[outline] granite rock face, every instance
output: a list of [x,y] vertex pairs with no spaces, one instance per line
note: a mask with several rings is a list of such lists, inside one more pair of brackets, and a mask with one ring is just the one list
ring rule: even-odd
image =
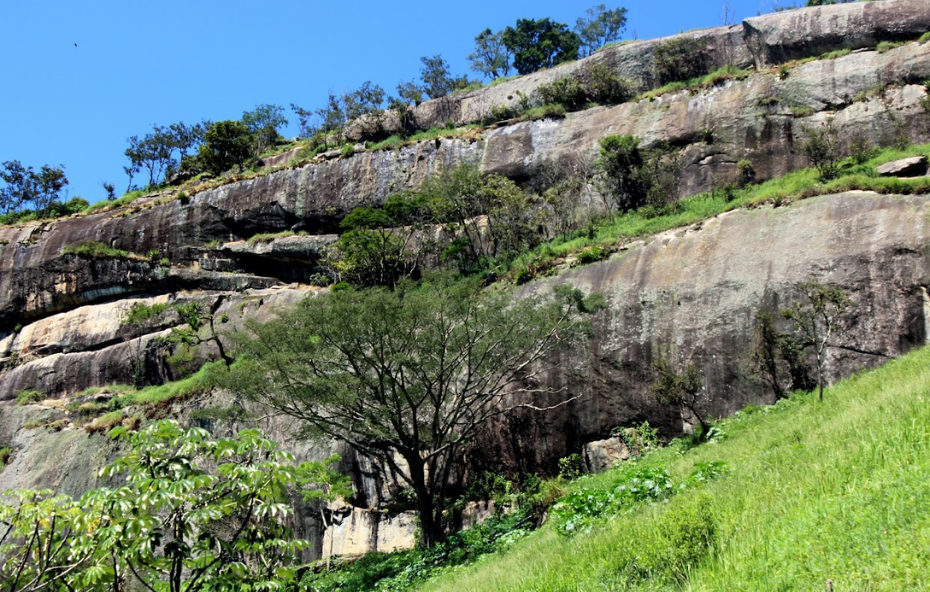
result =
[[[930,118],[922,106],[927,89],[907,81],[930,79],[930,44],[911,43],[882,53],[872,51],[798,65],[784,79],[776,72],[764,72],[695,93],[684,91],[638,102],[584,110],[562,119],[520,123],[488,131],[482,140],[442,139],[283,170],[198,193],[182,204],[179,199],[159,204],[152,200],[115,211],[44,223],[0,228],[0,332],[16,324],[97,301],[124,296],[162,293],[208,285],[240,289],[268,286],[275,281],[307,281],[316,270],[318,259],[342,217],[355,207],[382,203],[389,195],[418,187],[425,177],[446,165],[467,161],[478,163],[485,172],[502,174],[525,183],[538,183],[552,167],[567,161],[591,162],[596,156],[600,138],[613,133],[639,135],[646,146],[666,143],[675,149],[680,175],[679,196],[687,196],[710,188],[715,181],[733,181],[738,160],[750,159],[760,182],[809,165],[798,146],[810,128],[833,122],[842,150],[858,139],[885,146],[905,139],[923,141],[930,136]],[[66,246],[95,240],[114,248],[142,255],[153,251],[173,264],[169,270],[143,258],[92,260],[62,254]],[[303,232],[312,236],[273,241],[266,246],[237,243],[258,233]],[[890,86],[882,95],[869,95],[877,83]],[[603,207],[603,201],[592,196],[592,207]],[[207,269],[237,274],[209,274]]]
[[[382,204],[389,195],[415,188],[440,168],[467,161],[538,190],[561,164],[592,163],[604,135],[633,134],[646,146],[668,145],[679,174],[679,198],[734,180],[738,160],[749,159],[760,182],[809,165],[800,148],[811,128],[828,125],[836,130],[841,152],[860,139],[880,146],[930,139],[924,80],[930,78],[930,43],[913,42],[882,52],[864,49],[839,58],[791,64],[782,71],[765,67],[843,47],[870,48],[880,41],[912,40],[930,28],[930,4],[923,0],[888,0],[791,11],[746,20],[742,25],[683,34],[704,41],[708,61],[760,68],[743,78],[610,107],[594,107],[560,118],[504,125],[461,137],[431,140],[389,150],[363,151],[293,167],[294,152],[273,157],[266,164],[285,168],[176,199],[170,192],[151,195],[113,211],[0,228],[0,444],[14,448],[10,466],[0,474],[0,487],[49,487],[76,495],[95,484],[94,470],[119,453],[110,441],[71,426],[61,431],[22,429],[26,421],[56,419],[67,400],[86,388],[132,381],[132,356],[143,356],[146,382],[158,383],[177,378],[160,353],[161,341],[180,321],[171,311],[142,330],[128,333],[122,322],[132,305],[200,303],[222,317],[221,336],[317,293],[312,283],[345,215],[357,206]],[[687,431],[695,419],[683,410],[658,405],[651,394],[652,362],[660,356],[679,366],[696,363],[703,376],[702,412],[717,418],[750,403],[771,402],[776,393],[748,368],[758,310],[776,312],[799,297],[797,283],[813,277],[847,291],[853,303],[843,337],[848,348],[830,350],[830,381],[876,364],[927,342],[930,323],[930,198],[854,192],[808,199],[789,205],[734,211],[689,228],[666,232],[632,244],[607,260],[524,286],[523,290],[546,290],[561,283],[604,294],[610,307],[594,320],[595,337],[587,347],[554,358],[545,380],[580,399],[546,414],[517,412],[493,424],[469,456],[467,469],[555,473],[559,457],[584,451],[590,468],[603,467],[626,454],[613,429],[648,421],[667,437]],[[302,460],[321,460],[338,451],[356,486],[355,507],[339,508],[337,524],[324,538],[315,507],[298,508],[297,531],[314,542],[313,556],[389,549],[409,544],[413,529],[398,494],[402,484],[338,442],[308,444],[297,437],[294,422],[272,416],[259,423]],[[652,84],[652,54],[665,39],[609,47],[588,59],[417,107],[415,126],[473,122],[547,83],[602,61],[646,88]],[[216,392],[168,405],[159,412],[225,436],[244,426],[230,421],[190,419],[192,409],[241,403],[234,393]],[[64,253],[68,247],[92,241],[126,252],[118,256],[87,257]],[[35,389],[58,399],[47,404],[14,406],[18,392]],[[582,205],[596,210],[607,206],[592,188]],[[196,363],[217,358],[212,345],[193,351]]]
[[[831,382],[927,343],[930,317],[925,288],[930,278],[930,196],[909,197],[853,192],[807,199],[785,207],[734,211],[712,219],[699,226],[668,232],[633,245],[603,262],[578,268],[554,279],[530,284],[526,290],[544,290],[561,283],[606,296],[609,307],[595,322],[595,337],[585,352],[564,355],[549,373],[549,384],[581,398],[544,416],[529,413],[501,422],[480,449],[478,464],[499,462],[513,470],[555,469],[555,460],[591,441],[605,439],[615,427],[636,425],[645,419],[668,436],[680,434],[691,420],[681,409],[659,406],[652,394],[652,361],[662,356],[679,369],[692,362],[703,376],[702,410],[706,416],[725,417],[750,403],[773,403],[775,394],[752,369],[751,358],[757,312],[767,309],[779,320],[779,311],[801,297],[796,284],[814,278],[845,290],[852,302],[839,343],[850,349],[830,348],[827,376]],[[779,329],[789,331],[788,321],[780,320]],[[520,438],[506,438],[511,431],[521,434]]]
[[[653,55],[658,46],[684,38],[694,39],[705,49],[691,58],[703,61],[711,71],[728,63],[742,69],[754,65],[759,69],[836,50],[874,47],[881,41],[913,41],[929,30],[930,6],[923,0],[886,0],[873,2],[861,2],[783,11],[746,19],[741,25],[705,29],[659,39],[628,42],[600,50],[590,57],[505,81],[478,90],[444,97],[410,108],[407,126],[420,130],[446,126],[450,122],[459,126],[493,119],[492,108],[516,108],[525,97],[531,101],[536,100],[539,87],[569,76],[577,76],[595,64],[605,64],[620,77],[628,79],[639,89],[648,90],[659,86],[653,71]],[[395,113],[388,111],[383,116],[362,118],[350,124],[346,136],[353,141],[401,132],[403,126]]]

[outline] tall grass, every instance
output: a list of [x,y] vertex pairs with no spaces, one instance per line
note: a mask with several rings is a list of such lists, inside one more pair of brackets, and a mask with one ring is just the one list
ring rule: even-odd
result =
[[[418,590],[436,592],[643,590],[824,590],[827,579],[834,581],[834,590],[914,590],[930,588],[930,412],[930,348],[923,348],[870,373],[851,378],[829,389],[822,404],[809,394],[797,394],[773,407],[751,409],[718,424],[725,437],[721,442],[688,449],[674,445],[647,457],[645,463],[666,467],[678,481],[701,462],[724,461],[730,473],[696,489],[683,491],[666,502],[605,520],[600,527],[572,538],[558,536],[549,524],[503,553],[490,556],[479,564],[432,580]],[[707,547],[688,537],[676,537],[675,525],[690,520],[710,526],[711,544]],[[607,486],[610,474],[583,480],[585,487]]]

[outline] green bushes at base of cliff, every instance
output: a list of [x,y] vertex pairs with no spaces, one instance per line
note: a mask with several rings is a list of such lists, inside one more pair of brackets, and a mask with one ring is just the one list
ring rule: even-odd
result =
[[[835,590],[913,590],[930,588],[930,508],[925,504],[930,495],[930,347],[905,355],[877,370],[852,377],[827,390],[822,404],[814,394],[798,393],[769,407],[752,407],[716,424],[717,442],[690,448],[679,441],[638,461],[640,466],[666,469],[673,480],[680,480],[715,461],[726,463],[728,471],[653,504],[643,504],[628,512],[607,516],[574,537],[559,536],[554,525],[546,525],[502,553],[486,557],[479,563],[434,579],[415,590],[434,592],[633,590],[822,590],[831,579]],[[573,485],[591,491],[615,487],[615,471],[581,479]]]

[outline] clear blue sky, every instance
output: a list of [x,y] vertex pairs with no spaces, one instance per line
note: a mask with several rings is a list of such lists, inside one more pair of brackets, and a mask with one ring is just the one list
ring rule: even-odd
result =
[[[328,91],[344,92],[370,80],[392,94],[398,81],[418,79],[421,56],[442,54],[457,75],[467,72],[474,36],[487,27],[498,30],[514,23],[517,18],[551,18],[571,25],[598,1],[572,2],[549,0],[474,0],[459,2],[408,0],[401,2],[368,1],[226,0],[94,1],[0,0],[0,162],[15,159],[34,167],[63,164],[70,182],[70,197],[81,196],[93,202],[103,198],[102,180],[114,182],[120,194],[128,181],[122,170],[127,136],[147,134],[153,124],[241,118],[242,112],[262,103],[322,107]],[[625,6],[629,11],[626,38],[649,38],[720,24],[722,0],[627,0],[607,7]],[[731,0],[737,19],[771,11],[773,0]],[[286,135],[296,135],[296,121],[292,116]]]

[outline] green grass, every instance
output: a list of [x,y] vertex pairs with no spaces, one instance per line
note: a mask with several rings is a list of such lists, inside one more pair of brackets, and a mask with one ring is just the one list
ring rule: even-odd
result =
[[110,201],[102,201],[91,205],[86,211],[90,213],[101,211],[105,211],[128,205],[137,199],[150,193],[155,190],[142,189],[138,189],[129,192],[114,200]]
[[558,119],[566,117],[566,109],[563,105],[556,103],[552,103],[528,109],[523,112],[519,115],[518,120],[523,121],[533,121],[543,119]]
[[277,239],[295,236],[302,236],[308,234],[303,231],[298,232],[287,230],[274,233],[261,233],[251,236],[248,240],[249,244],[269,243]]
[[878,165],[897,159],[918,155],[930,155],[930,143],[901,150],[892,148],[880,150],[870,161],[841,170],[842,177],[828,182],[820,182],[816,169],[802,169],[776,179],[735,191],[729,201],[722,191],[706,192],[674,203],[658,216],[653,208],[644,208],[619,215],[592,231],[584,230],[565,236],[559,237],[528,252],[511,262],[504,273],[512,276],[531,267],[552,268],[545,263],[579,254],[584,250],[600,249],[610,252],[635,239],[694,224],[731,210],[765,204],[786,205],[793,201],[810,197],[853,190],[865,190],[888,194],[907,194],[930,193],[930,176],[907,179],[877,177],[876,169]]
[[74,245],[68,245],[62,250],[62,255],[73,255],[85,258],[112,258],[142,260],[147,260],[146,258],[138,254],[119,249],[112,248],[101,242],[97,241],[87,241]]
[[684,90],[694,90],[712,87],[726,80],[736,80],[746,78],[755,72],[752,70],[742,70],[731,65],[726,65],[706,75],[683,81],[672,82],[647,92],[641,94],[633,99],[634,101],[646,99],[650,100],[662,95],[677,92]]
[[882,41],[877,45],[876,50],[879,53],[884,53],[892,49],[905,45],[908,42],[896,42]]
[[146,387],[132,392],[126,392],[115,397],[108,403],[108,410],[118,410],[129,406],[150,405],[156,405],[206,392],[214,386],[215,382],[214,378],[217,372],[225,372],[224,362],[212,362],[206,364],[196,373],[184,379],[160,385]]
[[16,404],[21,406],[40,402],[46,398],[44,393],[36,390],[23,390],[16,396]]
[[[571,537],[558,536],[550,523],[503,553],[489,555],[475,565],[443,575],[416,589],[425,592],[652,590],[730,591],[735,590],[824,590],[827,578],[834,581],[834,590],[916,590],[930,587],[930,435],[930,348],[925,348],[828,389],[823,404],[812,394],[796,394],[772,407],[750,409],[718,424],[723,440],[689,449],[676,444],[647,456],[640,464],[667,468],[675,482],[683,481],[699,463],[722,461],[730,468],[725,476],[671,496],[667,502],[643,507],[605,520],[588,532]],[[575,485],[591,489],[611,486],[613,475],[609,473],[579,480]],[[699,531],[708,535],[705,540],[692,536]]]
[[420,142],[444,138],[455,138],[481,128],[479,124],[470,124],[459,127],[443,127],[435,126],[427,130],[421,131],[409,136],[405,137],[398,134],[394,134],[379,142],[366,142],[366,150],[373,151],[389,149],[394,149]]
[[10,455],[12,454],[12,449],[8,446],[0,447],[0,473],[4,470],[8,463]]

